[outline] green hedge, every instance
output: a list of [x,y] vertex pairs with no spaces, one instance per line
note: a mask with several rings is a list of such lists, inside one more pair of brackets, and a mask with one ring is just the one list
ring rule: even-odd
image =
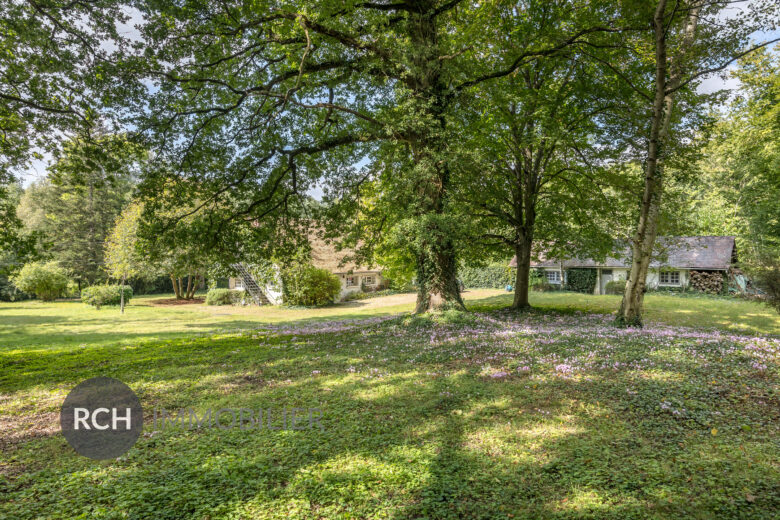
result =
[[509,285],[514,286],[516,277],[515,268],[508,267],[508,262],[496,262],[483,267],[464,267],[459,270],[459,277],[463,284],[467,288],[491,288],[502,289]]
[[309,265],[301,265],[284,270],[282,274],[283,284],[283,299],[286,304],[304,306],[319,306],[333,303],[341,291],[341,282],[337,276],[326,270]]
[[133,296],[133,289],[128,285],[121,286],[117,285],[95,285],[81,290],[81,301],[98,309],[105,305],[120,305],[121,301],[122,291],[124,291],[124,300],[126,305]]
[[205,305],[232,305],[241,302],[244,296],[244,291],[234,290],[222,288],[208,290],[205,300]]
[[605,286],[605,294],[610,294],[621,295],[625,293],[626,280],[614,280],[609,282]]
[[566,278],[565,289],[571,291],[585,293],[593,293],[595,289],[597,280],[597,273],[596,269],[576,268],[571,268],[566,270]]

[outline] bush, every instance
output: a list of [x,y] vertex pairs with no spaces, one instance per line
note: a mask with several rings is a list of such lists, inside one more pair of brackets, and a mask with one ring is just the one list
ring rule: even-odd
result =
[[536,268],[531,270],[529,274],[529,286],[534,287],[537,285],[544,283],[548,283],[544,269]]
[[610,294],[621,295],[625,293],[626,280],[614,280],[609,282],[605,286],[605,294]]
[[515,268],[508,267],[508,263],[500,262],[496,262],[483,267],[464,267],[459,270],[459,277],[465,287],[470,288],[490,288],[503,289],[508,285],[514,286],[516,277]]
[[774,265],[763,269],[756,274],[756,281],[765,294],[762,300],[767,304],[775,309],[780,314],[780,265]]
[[124,291],[124,300],[126,305],[129,302],[133,295],[132,287],[128,285],[121,286],[117,285],[95,285],[81,290],[81,301],[98,309],[105,305],[120,305],[121,301],[122,291]]
[[549,292],[558,290],[556,286],[549,283],[545,278],[530,286],[532,290],[538,292]]
[[243,291],[220,288],[208,290],[205,300],[206,305],[232,305],[241,302],[244,296]]
[[283,299],[285,303],[290,305],[313,306],[325,305],[334,302],[341,292],[341,282],[335,275],[326,270],[309,265],[302,265],[287,269],[282,273],[283,285]]
[[149,278],[139,277],[134,278],[127,283],[133,288],[133,294],[136,295],[161,294],[165,294],[174,292],[171,280],[169,275],[162,275]]
[[35,262],[24,265],[17,275],[12,278],[13,284],[21,291],[27,293],[34,294],[40,299],[44,301],[51,301],[66,294],[70,280],[65,270],[60,267],[54,262],[42,263],[44,262]]
[[26,293],[18,289],[7,276],[0,274],[0,301],[18,301],[31,299],[33,296]]
[[596,269],[578,268],[571,268],[566,270],[566,282],[565,286],[566,290],[584,293],[593,293],[595,289],[597,281],[597,273]]

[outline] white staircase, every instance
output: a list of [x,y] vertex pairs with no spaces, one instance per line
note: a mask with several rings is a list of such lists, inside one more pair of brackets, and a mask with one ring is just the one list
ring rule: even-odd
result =
[[242,281],[245,289],[249,294],[257,305],[270,305],[270,302],[257,282],[243,263],[237,263],[230,266],[235,269]]

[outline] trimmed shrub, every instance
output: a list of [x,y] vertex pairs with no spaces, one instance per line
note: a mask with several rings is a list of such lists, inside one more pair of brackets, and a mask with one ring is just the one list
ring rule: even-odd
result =
[[341,291],[341,283],[337,276],[326,270],[317,268],[311,265],[302,265],[287,269],[282,273],[283,285],[283,299],[286,304],[305,306],[318,306],[333,303]]
[[117,285],[95,285],[81,290],[81,301],[98,309],[105,305],[120,305],[123,290],[125,305],[129,302],[133,295],[132,287],[128,285],[121,286]]
[[495,262],[483,267],[464,267],[458,270],[459,278],[466,288],[488,288],[503,289],[508,285],[514,286],[516,274],[515,273],[515,268],[508,267],[508,262]]
[[595,289],[597,281],[597,273],[595,269],[579,268],[571,268],[566,270],[566,278],[565,289],[571,291],[585,293],[593,293]]
[[243,291],[220,288],[216,288],[208,291],[205,300],[206,305],[233,305],[241,302],[244,296]]
[[614,280],[609,282],[605,286],[605,294],[610,294],[621,295],[625,293],[626,280]]
[[35,294],[38,298],[44,301],[51,301],[66,294],[68,289],[68,285],[70,280],[65,270],[60,267],[54,262],[42,263],[44,262],[35,262],[24,265],[17,275],[11,279],[16,288],[25,293]]

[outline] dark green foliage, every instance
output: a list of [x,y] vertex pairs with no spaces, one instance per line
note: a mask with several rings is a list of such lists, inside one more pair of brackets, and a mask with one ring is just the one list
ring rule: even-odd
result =
[[756,280],[765,293],[765,302],[780,313],[780,263],[770,267],[766,267],[758,273]]
[[612,280],[605,285],[605,294],[622,295],[625,291],[626,280]]
[[232,305],[240,302],[244,295],[244,291],[233,290],[222,288],[216,288],[208,291],[205,301],[206,305]]
[[464,267],[459,270],[459,277],[466,288],[492,288],[503,289],[508,285],[514,285],[515,281],[515,269],[508,267],[508,262],[495,262],[482,267]]
[[597,281],[597,273],[596,269],[576,268],[566,269],[566,278],[565,289],[571,291],[585,293],[593,293],[595,289]]
[[328,271],[309,265],[299,265],[287,269],[282,273],[283,285],[283,300],[287,305],[318,306],[333,303],[341,291],[341,283],[337,277]]
[[169,276],[156,276],[158,277],[142,278],[134,278],[127,283],[132,286],[134,295],[173,293],[173,289],[171,280]]
[[98,309],[105,305],[121,305],[122,290],[124,293],[124,301],[126,305],[133,296],[133,290],[131,286],[127,285],[122,286],[116,285],[95,285],[81,290],[81,301]]
[[0,275],[0,301],[18,301],[32,298],[32,296],[20,290],[15,286],[13,284],[9,278],[1,274]]
[[105,242],[133,191],[134,166],[141,153],[139,149],[130,143],[122,136],[109,135],[101,138],[95,143],[74,139],[66,143],[62,154],[48,170],[47,178],[28,187],[21,199],[18,211],[28,233],[36,232],[39,243],[38,248],[64,268],[83,286],[105,281]]

